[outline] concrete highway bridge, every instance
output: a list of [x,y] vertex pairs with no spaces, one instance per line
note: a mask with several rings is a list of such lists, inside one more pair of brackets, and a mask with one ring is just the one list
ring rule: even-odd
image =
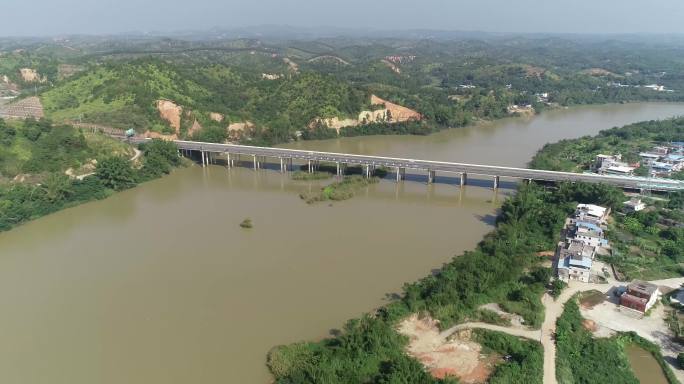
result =
[[[563,172],[473,164],[423,160],[302,150],[229,144],[221,144],[178,140],[174,142],[182,153],[189,155],[198,154],[204,167],[219,156],[224,156],[229,167],[234,166],[243,156],[247,156],[256,171],[269,158],[279,161],[281,173],[293,169],[293,161],[299,161],[308,164],[308,172],[314,172],[321,162],[335,164],[338,175],[343,175],[347,166],[361,166],[365,177],[370,177],[376,168],[382,167],[394,170],[397,181],[404,180],[406,169],[426,172],[429,183],[433,183],[437,172],[460,176],[460,185],[467,185],[469,175],[492,178],[494,188],[498,188],[500,179],[503,178],[550,183],[573,182],[603,183],[620,187],[626,190],[637,191],[651,191],[666,192],[684,190],[684,181],[670,179]],[[130,138],[131,143],[142,143],[151,139],[137,138]]]

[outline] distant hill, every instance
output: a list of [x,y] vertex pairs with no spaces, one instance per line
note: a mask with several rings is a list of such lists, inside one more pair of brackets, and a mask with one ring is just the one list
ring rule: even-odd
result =
[[[442,128],[463,126],[477,120],[492,120],[524,111],[532,113],[559,106],[651,100],[684,101],[684,80],[683,45],[669,41],[653,42],[645,37],[483,34],[454,32],[412,31],[391,35],[376,31],[370,38],[339,30],[322,37],[289,39],[302,31],[268,27],[231,35],[221,30],[182,33],[173,35],[75,36],[56,39],[0,39],[0,79],[22,91],[21,98],[38,92],[48,118],[58,121],[78,121],[165,135],[223,141],[227,135],[226,128],[232,126],[231,139],[270,144],[300,138],[327,138],[339,134],[416,133],[425,134]],[[358,116],[363,111],[374,111],[369,100],[371,95],[416,112],[422,117],[400,124],[392,119],[363,119]],[[158,110],[161,99],[173,104],[173,120]],[[337,129],[327,130],[313,122],[329,122]]]

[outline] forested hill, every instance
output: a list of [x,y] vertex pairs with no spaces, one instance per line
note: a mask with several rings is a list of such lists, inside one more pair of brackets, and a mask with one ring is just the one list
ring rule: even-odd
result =
[[[368,94],[330,76],[312,72],[294,76],[283,76],[274,80],[265,79],[261,74],[223,65],[184,66],[155,59],[141,59],[128,62],[94,66],[89,70],[47,91],[41,96],[47,116],[56,120],[77,119],[125,128],[131,127],[141,131],[148,129],[164,133],[171,133],[170,128],[161,118],[156,106],[157,100],[169,100],[181,106],[201,123],[210,124],[209,114],[213,112],[223,115],[233,122],[248,121],[270,128],[281,141],[289,134],[289,127],[305,127],[316,117],[344,117],[356,114],[369,104]],[[191,127],[181,124],[182,132]]]
[[[583,104],[648,100],[684,100],[684,64],[681,60],[682,44],[594,39],[573,40],[569,37],[522,37],[438,40],[434,39],[369,39],[345,37],[310,40],[240,39],[188,40],[161,38],[77,38],[61,41],[35,41],[19,50],[9,42],[0,41],[0,95],[20,92],[24,96],[39,94],[47,117],[58,122],[76,120],[103,125],[213,140],[225,140],[227,125],[239,124],[235,131],[249,130],[242,138],[269,143],[291,140],[301,134],[306,138],[379,133],[428,133],[440,128],[461,126],[476,120],[501,118],[509,115],[534,113],[548,107]],[[375,110],[369,103],[372,95],[413,110],[421,116],[420,122],[399,124],[395,121],[360,121],[359,112]],[[177,125],[160,116],[158,100],[167,100],[182,109]],[[323,129],[312,122],[335,118],[336,129]],[[355,129],[339,129],[351,125]]]

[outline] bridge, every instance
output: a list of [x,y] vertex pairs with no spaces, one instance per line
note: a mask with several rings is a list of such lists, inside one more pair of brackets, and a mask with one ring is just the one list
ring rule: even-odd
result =
[[[203,166],[207,165],[218,156],[224,155],[229,167],[235,166],[240,156],[249,156],[255,170],[259,169],[267,158],[279,160],[281,173],[292,169],[294,160],[305,162],[308,166],[308,172],[314,172],[321,162],[336,164],[337,175],[343,175],[347,166],[351,165],[362,166],[364,177],[370,177],[376,168],[382,167],[393,169],[396,174],[396,181],[404,180],[406,169],[426,172],[429,184],[434,182],[437,172],[460,176],[460,186],[467,185],[469,175],[492,178],[494,188],[498,188],[501,177],[512,179],[553,183],[572,182],[602,183],[617,186],[627,190],[640,191],[646,190],[664,192],[684,190],[684,182],[672,179],[562,172],[510,167],[436,161],[314,151],[229,144],[223,144],[177,140],[174,142],[180,151],[186,155],[199,154]],[[152,139],[138,138],[130,138],[131,143],[143,143]]]

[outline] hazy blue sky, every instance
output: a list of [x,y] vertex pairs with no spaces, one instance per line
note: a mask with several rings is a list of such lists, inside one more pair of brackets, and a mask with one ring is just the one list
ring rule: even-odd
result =
[[0,35],[47,35],[71,33],[97,34],[130,31],[168,31],[194,29],[225,28],[270,24],[312,27],[317,26],[388,29],[408,29],[419,28],[508,32],[632,33],[645,32],[656,33],[684,33],[684,0],[409,0],[163,0],[31,0],[0,0]]

